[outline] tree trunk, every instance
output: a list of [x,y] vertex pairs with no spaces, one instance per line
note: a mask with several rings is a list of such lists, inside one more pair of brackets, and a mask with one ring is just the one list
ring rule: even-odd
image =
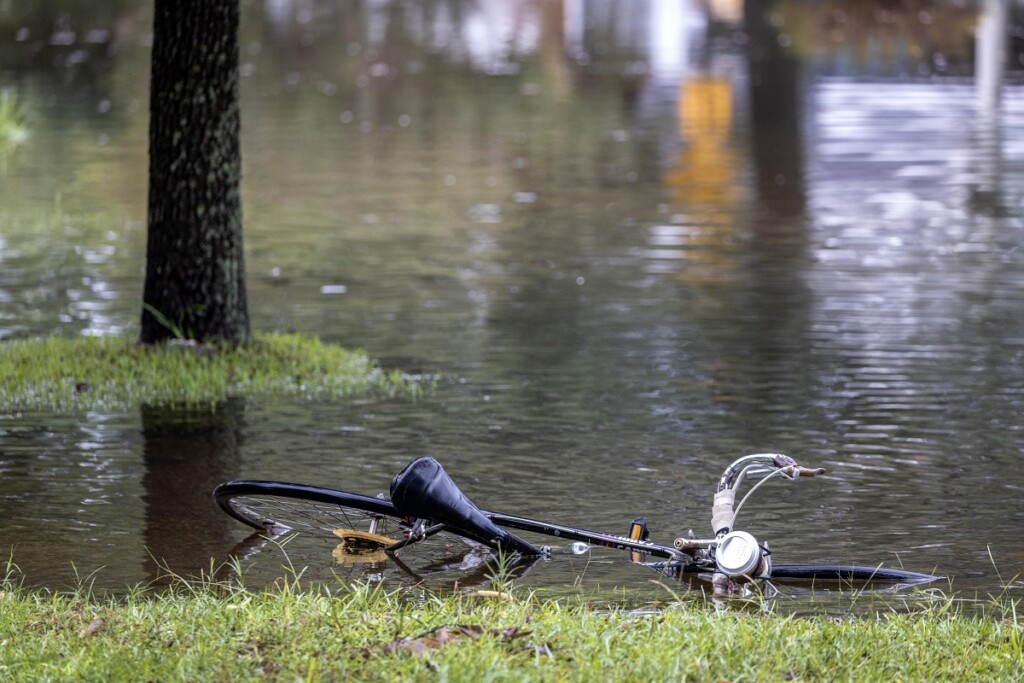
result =
[[140,341],[147,344],[178,336],[200,341],[241,343],[249,337],[249,319],[245,286],[240,191],[241,168],[238,57],[239,0],[156,0],[151,74],[149,191],[147,259]]

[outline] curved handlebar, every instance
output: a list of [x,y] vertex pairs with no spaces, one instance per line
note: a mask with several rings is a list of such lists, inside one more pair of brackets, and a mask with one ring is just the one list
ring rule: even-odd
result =
[[736,488],[742,480],[747,479],[754,480],[761,479],[780,471],[783,476],[792,479],[802,476],[812,477],[825,473],[824,468],[808,468],[800,465],[790,457],[783,454],[773,453],[761,453],[743,456],[729,465],[722,474],[716,492]]
[[[774,476],[781,476],[791,480],[801,477],[814,477],[825,473],[825,468],[809,468],[800,465],[790,457],[783,454],[773,453],[761,453],[741,457],[728,466],[720,478],[712,509],[712,527],[718,537],[733,528],[735,516],[742,504],[737,507],[735,501],[736,491],[739,485],[744,479],[761,480]],[[751,488],[747,496],[764,483],[763,481]]]

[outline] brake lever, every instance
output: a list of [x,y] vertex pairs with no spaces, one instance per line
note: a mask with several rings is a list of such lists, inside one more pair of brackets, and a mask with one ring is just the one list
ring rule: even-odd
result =
[[781,469],[789,467],[799,467],[796,461],[792,458],[784,454],[774,454],[772,461],[775,468],[777,469]]

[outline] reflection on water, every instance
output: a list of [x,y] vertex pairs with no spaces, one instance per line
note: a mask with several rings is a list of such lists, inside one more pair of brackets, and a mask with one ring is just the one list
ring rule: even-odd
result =
[[[281,478],[377,493],[415,455],[437,457],[480,505],[617,532],[645,513],[656,539],[707,531],[711,489],[722,467],[740,452],[778,450],[832,470],[827,478],[771,488],[742,513],[752,532],[771,538],[778,562],[877,562],[956,576],[964,590],[998,590],[988,548],[1006,577],[1024,558],[1019,536],[1024,398],[1024,216],[1024,100],[1012,69],[999,120],[975,117],[964,7],[926,4],[808,11],[803,3],[709,3],[578,1],[543,3],[276,2],[243,3],[245,218],[253,321],[261,329],[297,330],[365,349],[389,364],[443,375],[437,395],[416,403],[230,404],[202,410],[60,417],[34,414],[0,416],[0,547],[11,546],[31,584],[60,585],[100,568],[99,584],[113,587],[153,579],[158,561],[182,574],[201,571],[246,535],[208,499],[214,483],[234,477]],[[0,173],[0,339],[43,334],[102,334],[136,330],[142,278],[149,5],[125,1],[87,10],[74,3],[0,8],[0,27],[18,39],[0,43],[0,87],[17,91],[31,135]],[[646,585],[650,573],[597,550],[590,556],[539,563],[522,580],[540,586]],[[297,542],[250,556],[251,576],[271,580],[288,560],[330,581],[330,550]]]
[[227,520],[210,519],[207,510],[210,504],[210,493],[219,483],[236,477],[239,466],[240,443],[244,429],[244,402],[240,399],[232,399],[216,406],[191,409],[172,409],[143,406],[141,412],[144,474],[141,483],[145,517],[143,540],[148,555],[147,567],[151,581],[159,578],[161,566],[173,570],[181,557],[206,557],[209,548],[227,545],[232,537]]

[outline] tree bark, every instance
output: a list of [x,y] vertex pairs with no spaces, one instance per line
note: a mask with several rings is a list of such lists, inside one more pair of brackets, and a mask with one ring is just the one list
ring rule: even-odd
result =
[[144,344],[180,336],[205,342],[243,343],[249,336],[249,319],[245,286],[240,191],[241,168],[238,53],[239,0],[155,0],[151,88],[147,258],[140,340]]

